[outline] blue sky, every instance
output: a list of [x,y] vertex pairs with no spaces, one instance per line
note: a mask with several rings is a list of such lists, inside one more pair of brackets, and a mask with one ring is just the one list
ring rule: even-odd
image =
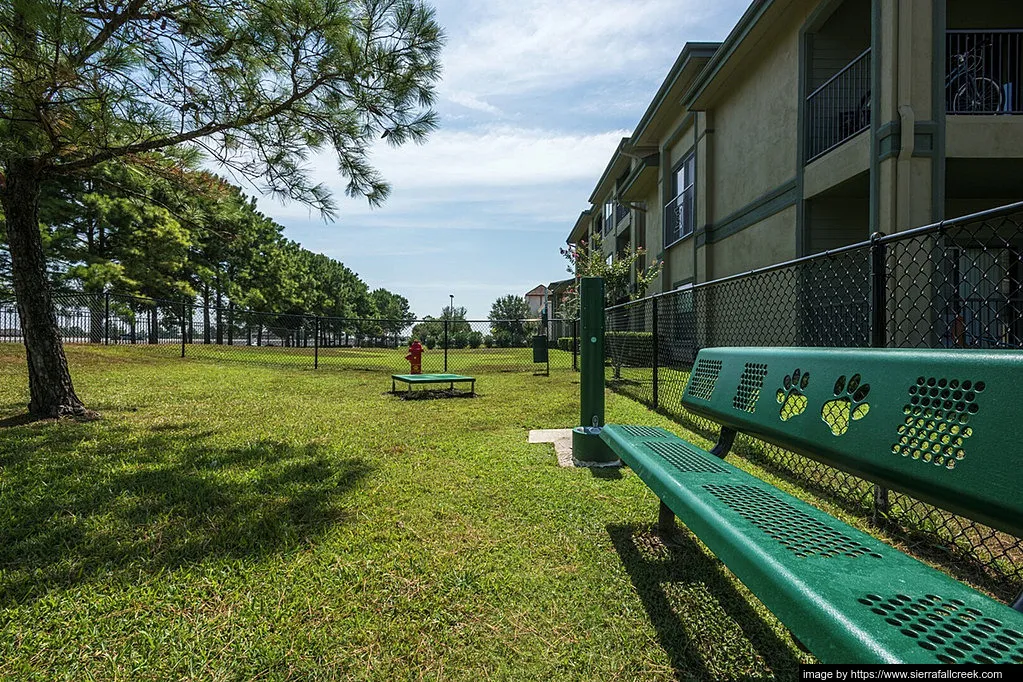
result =
[[526,0],[513,2],[439,0],[433,3],[447,37],[437,107],[442,125],[425,145],[394,148],[381,144],[373,150],[372,162],[393,187],[389,200],[379,209],[343,196],[344,183],[328,154],[312,159],[316,179],[333,189],[340,206],[338,218],[329,224],[300,205],[261,200],[260,209],[285,226],[285,235],[307,248],[342,261],[373,288],[383,287],[407,297],[416,315],[438,315],[453,293],[456,306],[466,306],[469,319],[485,319],[494,300],[507,293],[521,295],[535,286],[568,277],[560,249],[621,137],[630,134],[685,42],[722,40],[748,5],[748,0]]

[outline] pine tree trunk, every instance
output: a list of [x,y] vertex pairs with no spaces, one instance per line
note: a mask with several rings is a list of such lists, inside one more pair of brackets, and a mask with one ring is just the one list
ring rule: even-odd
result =
[[30,414],[39,418],[72,417],[96,417],[95,413],[86,409],[75,393],[55,316],[38,221],[38,208],[41,184],[41,178],[34,161],[25,159],[8,160],[4,182],[0,184],[0,200],[5,214],[14,286],[28,365],[30,401],[28,407]]

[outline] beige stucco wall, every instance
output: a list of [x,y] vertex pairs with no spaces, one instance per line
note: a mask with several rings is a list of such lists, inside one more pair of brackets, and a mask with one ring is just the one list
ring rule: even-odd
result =
[[669,147],[667,157],[669,161],[668,166],[669,172],[689,153],[694,149],[696,138],[695,127],[691,125],[679,136],[677,141]]
[[796,257],[796,207],[792,206],[710,246],[709,265],[710,277],[715,279],[782,262]]
[[804,178],[804,197],[808,199],[835,186],[864,171],[869,170],[870,160],[871,137],[869,131],[864,131],[835,149],[807,165]]
[[714,186],[711,208],[712,220],[717,220],[739,209],[793,177],[797,165],[798,31],[804,17],[792,17],[787,26],[777,32],[774,45],[764,43],[759,46],[758,60],[741,71],[742,76],[731,79],[727,92],[713,106],[713,141],[711,147],[714,162],[710,180]]
[[1006,158],[1023,157],[1023,116],[961,116],[951,115],[946,117],[946,156],[952,158],[956,157],[971,158]]
[[665,254],[665,277],[663,278],[666,288],[670,288],[674,283],[694,278],[694,253],[695,237],[689,237],[673,245]]

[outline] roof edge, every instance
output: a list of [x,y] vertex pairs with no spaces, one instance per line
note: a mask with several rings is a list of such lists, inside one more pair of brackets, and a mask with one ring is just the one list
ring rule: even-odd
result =
[[687,42],[669,71],[634,130],[632,138],[639,138],[644,134],[653,117],[661,108],[668,93],[675,84],[684,70],[693,59],[704,58],[712,59],[722,44],[718,42]]
[[775,0],[753,0],[750,6],[742,16],[739,21],[722,43],[720,47],[681,99],[682,104],[689,108],[705,90],[742,42],[771,6]]

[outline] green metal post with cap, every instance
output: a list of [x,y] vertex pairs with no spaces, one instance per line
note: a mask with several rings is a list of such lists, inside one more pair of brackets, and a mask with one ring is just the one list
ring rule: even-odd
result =
[[574,428],[572,436],[573,458],[577,464],[584,466],[620,466],[620,460],[599,436],[604,423],[604,280],[599,277],[582,277],[580,285],[580,426]]

